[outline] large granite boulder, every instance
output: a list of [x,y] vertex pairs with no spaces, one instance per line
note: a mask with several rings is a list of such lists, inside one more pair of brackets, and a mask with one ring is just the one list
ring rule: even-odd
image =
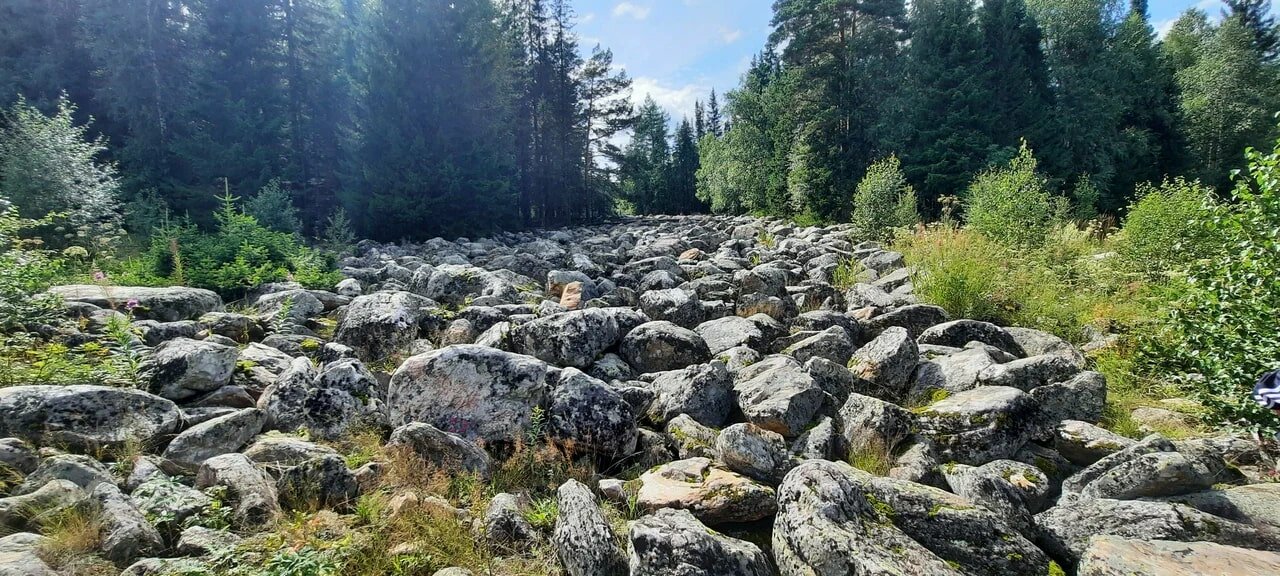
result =
[[21,438],[41,446],[60,446],[80,452],[95,452],[102,449],[117,449],[129,444],[154,445],[162,438],[176,431],[181,422],[181,413],[172,401],[140,391],[123,388],[83,385],[65,386],[16,386],[0,388],[0,436]]
[[334,340],[353,348],[363,361],[378,361],[408,347],[418,336],[424,321],[431,316],[430,308],[435,306],[434,302],[424,297],[407,292],[386,291],[355,297],[341,313]]
[[200,341],[183,338],[178,338],[164,343],[155,348],[151,356],[145,363],[143,369],[150,391],[165,398],[176,401],[188,400],[202,394],[214,391],[230,383],[239,354],[236,348],[209,341]]
[[168,322],[195,319],[207,313],[222,310],[223,304],[220,297],[212,291],[185,287],[166,287],[162,288],[90,285],[66,285],[51,288],[49,292],[67,302],[81,302],[104,308],[122,308],[130,302],[137,302],[132,312],[137,318]]
[[588,308],[539,318],[511,328],[506,337],[511,351],[532,356],[552,364],[586,369],[606,351],[617,346],[628,332],[648,320],[642,313],[626,308]]
[[728,537],[708,529],[687,510],[662,509],[631,524],[629,536],[630,544],[629,568],[631,576],[769,576],[773,573],[766,555],[754,544]]
[[473,440],[479,439],[489,442],[510,442],[522,436],[530,424],[534,408],[545,405],[549,391],[548,366],[538,359],[478,345],[460,345],[440,349],[407,359],[393,374],[389,386],[387,403],[391,425],[399,426],[412,422],[424,422],[436,428]]

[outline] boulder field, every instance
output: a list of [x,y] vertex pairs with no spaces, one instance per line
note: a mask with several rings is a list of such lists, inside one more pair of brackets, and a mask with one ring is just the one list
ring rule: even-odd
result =
[[[917,299],[903,255],[855,238],[849,226],[801,227],[769,220],[704,216],[624,219],[596,226],[406,244],[361,243],[339,263],[346,279],[328,291],[286,283],[263,285],[229,308],[214,293],[187,288],[57,286],[69,319],[111,316],[123,300],[134,300],[134,326],[144,358],[137,387],[19,385],[0,389],[0,467],[11,473],[0,503],[0,574],[55,574],[39,554],[42,527],[57,511],[92,505],[104,513],[100,554],[129,574],[161,574],[165,565],[191,568],[290,511],[311,506],[347,513],[382,470],[377,460],[353,468],[333,447],[356,431],[378,430],[386,445],[436,470],[489,478],[519,444],[542,440],[595,466],[596,477],[559,486],[555,527],[544,536],[525,520],[526,495],[499,493],[481,519],[459,513],[480,538],[517,552],[522,541],[546,540],[565,575],[658,575],[1075,575],[1280,574],[1280,484],[1263,481],[1275,464],[1253,440],[1228,435],[1198,439],[1128,438],[1101,428],[1108,384],[1076,346],[1048,333],[960,318]],[[46,330],[72,343],[106,339],[99,322],[70,323]],[[224,527],[201,526],[213,487],[225,502]],[[603,514],[607,501],[636,513],[620,535]]]

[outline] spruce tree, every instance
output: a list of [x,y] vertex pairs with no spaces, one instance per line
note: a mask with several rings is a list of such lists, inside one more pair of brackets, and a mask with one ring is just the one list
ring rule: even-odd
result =
[[1241,23],[1252,35],[1253,46],[1266,62],[1274,62],[1280,54],[1280,29],[1271,13],[1271,0],[1223,0],[1226,7],[1223,11],[1224,19],[1238,19]]
[[706,110],[706,121],[705,132],[719,136],[723,136],[723,119],[716,91],[712,88]]

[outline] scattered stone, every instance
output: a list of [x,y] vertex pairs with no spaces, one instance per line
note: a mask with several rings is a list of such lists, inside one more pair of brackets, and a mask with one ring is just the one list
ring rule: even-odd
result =
[[710,524],[719,524],[733,522],[749,522],[771,517],[777,508],[774,491],[745,477],[715,466],[706,458],[693,458],[669,463],[645,473],[640,478],[642,485],[637,496],[637,505],[652,512],[665,508],[688,510],[701,521]]
[[663,509],[632,523],[629,534],[630,546],[629,568],[631,576],[666,576],[680,574],[707,576],[769,576],[773,573],[766,555],[754,544],[724,536],[709,529],[687,510]]
[[629,575],[626,556],[618,546],[615,535],[602,513],[595,497],[587,487],[576,481],[570,480],[558,488],[557,495],[558,514],[552,538],[560,562],[570,576],[625,576]]

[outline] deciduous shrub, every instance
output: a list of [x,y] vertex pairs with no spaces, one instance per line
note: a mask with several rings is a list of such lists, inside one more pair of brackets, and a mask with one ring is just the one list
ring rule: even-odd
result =
[[192,225],[183,223],[162,228],[153,235],[149,249],[132,267],[132,273],[123,282],[155,284],[160,283],[180,284],[214,290],[228,298],[237,298],[250,289],[267,282],[294,280],[308,287],[329,288],[340,279],[325,257],[302,244],[296,235],[268,229],[236,206],[236,197],[224,196],[222,206],[215,215],[217,226],[213,232],[204,232]]
[[47,251],[40,249],[40,242],[22,237],[22,232],[32,226],[32,221],[19,217],[16,209],[0,199],[0,333],[8,332],[23,326],[47,323],[58,314],[60,306],[56,299],[40,296],[64,271],[63,262]]
[[1048,189],[1045,178],[1037,170],[1037,162],[1031,151],[1024,143],[1017,156],[1006,166],[996,167],[978,175],[966,192],[964,212],[967,225],[987,237],[1007,245],[1032,246],[1040,244],[1066,209],[1066,199],[1053,196]]
[[853,200],[853,225],[862,238],[882,241],[891,238],[893,228],[913,225],[919,220],[914,189],[907,182],[898,158],[891,156],[872,164],[858,185]]
[[1118,242],[1117,250],[1128,268],[1153,280],[1166,278],[1171,272],[1183,271],[1191,262],[1209,255],[1221,246],[1222,237],[1207,225],[1205,217],[1218,209],[1212,188],[1177,177],[1173,180],[1166,180],[1158,186],[1144,185],[1139,188],[1137,201],[1132,204],[1124,223],[1122,240]]
[[1249,172],[1238,180],[1231,201],[1218,210],[1204,211],[1194,224],[1222,237],[1217,250],[1192,264],[1185,293],[1173,308],[1167,331],[1148,352],[1167,360],[1166,366],[1181,369],[1181,381],[1223,420],[1275,428],[1280,419],[1256,405],[1248,395],[1259,375],[1280,365],[1280,330],[1276,329],[1280,311],[1280,141],[1270,154],[1249,150]]

